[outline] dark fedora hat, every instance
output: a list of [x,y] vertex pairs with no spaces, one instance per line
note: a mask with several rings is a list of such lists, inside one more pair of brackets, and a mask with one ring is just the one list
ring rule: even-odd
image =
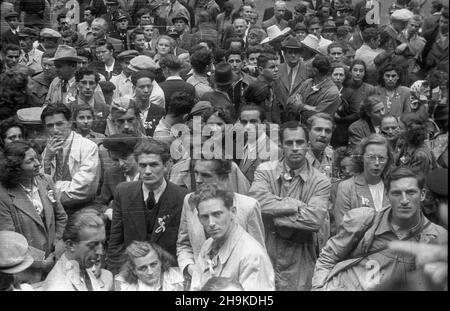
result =
[[295,37],[291,36],[290,36],[285,40],[283,41],[281,45],[282,45],[282,49],[298,49],[298,50],[302,49],[302,45]]
[[232,68],[230,64],[225,62],[222,62],[216,65],[214,74],[212,76],[212,82],[216,84],[217,85],[228,85],[232,83],[233,81],[233,75]]

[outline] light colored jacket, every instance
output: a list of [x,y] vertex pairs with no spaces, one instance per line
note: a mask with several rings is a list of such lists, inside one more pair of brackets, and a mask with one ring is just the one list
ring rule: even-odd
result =
[[[198,257],[201,248],[206,239],[203,227],[198,218],[197,208],[189,203],[189,199],[192,193],[187,195],[184,200],[178,233],[177,248],[177,257],[180,269],[183,271],[187,265],[196,263],[195,261]],[[261,213],[260,205],[256,200],[250,197],[236,193],[234,193],[234,205],[237,211],[236,222],[241,226],[257,241],[265,248],[264,235],[264,228]]]
[[329,179],[306,161],[306,167],[301,170],[295,170],[295,176],[291,178],[284,160],[263,163],[256,169],[254,181],[248,193],[260,203],[266,232],[266,246],[276,274],[276,280],[277,290],[310,290],[311,282],[315,261],[318,255],[317,247],[318,243],[317,233],[322,226],[328,211],[328,202],[331,188]]
[[[64,253],[48,275],[42,286],[43,291],[88,291],[87,286],[80,276],[80,267],[78,262],[74,260],[69,260]],[[112,291],[114,286],[113,280],[113,276],[111,272],[101,268],[101,273],[98,279],[91,270],[87,268],[87,273],[92,283],[93,291]]]
[[274,272],[269,258],[265,249],[258,243],[239,225],[235,224],[236,226],[230,236],[220,248],[216,257],[211,261],[208,255],[211,249],[214,240],[210,238],[206,240],[201,249],[198,259],[198,269],[195,270],[192,280],[191,290],[197,290],[201,288],[207,280],[213,276],[222,277],[228,277],[236,280],[241,284],[245,291],[273,291],[275,288]]
[[[88,139],[83,137],[77,133],[72,132],[68,139],[73,139],[68,161],[69,170],[72,178],[70,181],[57,181],[55,185],[57,191],[61,193],[61,203],[65,203],[68,201],[86,201],[95,196],[98,187],[100,176],[100,164],[97,144]],[[50,164],[51,166],[51,177],[55,174],[56,163],[55,156]],[[45,148],[42,159],[44,159],[48,148]]]

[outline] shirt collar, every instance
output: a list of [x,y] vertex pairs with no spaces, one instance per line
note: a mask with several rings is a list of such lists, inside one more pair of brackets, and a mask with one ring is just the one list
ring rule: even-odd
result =
[[[392,207],[390,207],[381,212],[382,214],[383,212],[381,220],[375,232],[376,235],[380,235],[388,232],[392,232],[393,233],[398,237],[397,233],[396,232],[392,226],[390,220],[392,212]],[[423,227],[426,222],[422,213],[420,213],[420,219],[417,225],[412,228],[408,231],[407,236],[410,237],[415,235],[421,231]]]
[[[163,180],[161,184],[157,189],[153,191],[155,200],[155,202],[158,202],[162,194],[165,190],[167,186],[167,183],[165,179],[163,177]],[[144,196],[145,201],[151,191],[146,187],[144,183],[142,183],[142,188]]]
[[170,76],[166,78],[166,81],[177,80],[184,80],[179,76]]
[[234,227],[228,238],[220,248],[218,252],[218,257],[222,266],[227,261],[231,254],[235,246],[240,239],[243,234],[243,230],[238,224],[234,223]]
[[[290,177],[300,176],[300,178],[304,181],[305,181],[309,178],[310,174],[310,169],[311,171],[310,165],[306,159],[305,160],[305,165],[301,168],[294,170],[294,176]],[[284,179],[286,174],[290,174],[290,169],[286,163],[284,159],[279,162],[278,169],[278,174],[275,175],[279,177],[277,179],[281,178]]]

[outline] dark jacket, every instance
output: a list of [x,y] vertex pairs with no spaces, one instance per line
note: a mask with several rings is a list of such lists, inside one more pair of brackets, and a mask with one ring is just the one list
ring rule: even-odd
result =
[[355,148],[361,141],[364,138],[375,132],[375,131],[374,127],[365,120],[364,119],[360,119],[352,123],[348,129],[349,135],[349,147],[351,148]]
[[191,98],[195,98],[196,95],[194,86],[186,82],[181,79],[177,80],[167,80],[163,82],[159,83],[159,85],[164,92],[165,96],[165,106],[166,112],[167,112],[170,102],[171,96],[176,92],[187,92]]
[[112,76],[117,75],[118,75],[122,72],[122,68],[119,61],[116,58],[114,65],[113,70],[109,76],[105,69],[105,64],[99,61],[92,62],[90,65],[90,68],[98,73],[103,75],[108,82],[110,80]]
[[118,185],[114,194],[113,209],[113,216],[111,228],[111,232],[107,254],[107,265],[109,270],[116,271],[121,265],[125,248],[134,241],[148,241],[156,243],[168,251],[174,256],[176,256],[176,244],[183,202],[185,196],[188,192],[187,190],[169,182],[166,187],[155,207],[159,210],[156,215],[156,219],[165,217],[165,230],[161,231],[155,232],[160,225],[156,220],[153,228],[148,232],[146,221],[146,206],[143,198],[142,181],[135,182],[126,182]]

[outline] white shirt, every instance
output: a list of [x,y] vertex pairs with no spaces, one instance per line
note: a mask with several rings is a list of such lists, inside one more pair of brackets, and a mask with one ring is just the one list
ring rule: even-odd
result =
[[375,208],[376,211],[378,212],[382,210],[383,208],[384,185],[384,184],[381,180],[378,184],[374,185],[368,185],[371,193]]
[[113,59],[113,61],[111,65],[112,66],[107,66],[105,63],[105,71],[109,73],[108,74],[113,71],[115,63],[115,59]]
[[[165,191],[167,184],[166,180],[164,178],[163,181],[161,185],[155,190],[153,191],[156,204],[157,202],[158,204],[159,199],[164,191]],[[149,195],[150,191],[145,185],[143,182],[142,186],[144,201],[145,202],[146,202]]]

